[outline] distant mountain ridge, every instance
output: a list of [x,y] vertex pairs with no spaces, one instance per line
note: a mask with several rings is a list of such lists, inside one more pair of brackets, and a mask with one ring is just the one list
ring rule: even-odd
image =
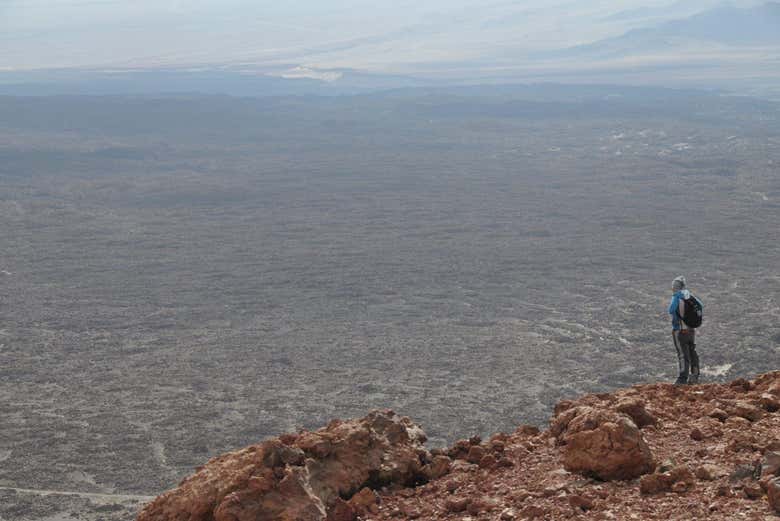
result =
[[[256,97],[274,96],[349,95],[389,89],[451,85],[519,83],[638,84],[671,87],[714,88],[775,97],[780,89],[780,2],[773,1],[750,7],[727,5],[712,6],[716,0],[682,0],[665,8],[651,7],[622,11],[603,19],[601,23],[620,20],[618,32],[596,33],[618,35],[595,40],[569,39],[565,42],[591,41],[585,44],[555,49],[549,46],[533,50],[511,41],[522,28],[521,21],[534,12],[506,13],[495,19],[507,23],[503,33],[491,34],[493,43],[509,39],[500,52],[488,49],[482,54],[460,59],[448,56],[394,70],[352,68],[326,64],[338,52],[377,52],[372,46],[380,42],[391,46],[377,49],[386,54],[393,45],[419,40],[418,45],[425,46],[425,31],[418,26],[414,30],[395,32],[383,39],[353,39],[346,43],[314,49],[308,54],[286,55],[283,62],[265,63],[203,63],[196,66],[131,68],[110,70],[95,69],[19,70],[0,71],[0,95],[154,95],[209,94]],[[424,25],[445,41],[458,40],[442,30],[440,25]],[[468,28],[476,38],[480,30],[491,31],[483,25]]]
[[771,2],[757,7],[742,9],[725,6],[700,13],[684,20],[669,22],[650,32],[663,37],[685,37],[718,42],[731,45],[780,44],[780,2]]
[[731,6],[723,6],[708,10],[681,20],[668,21],[656,26],[631,30],[620,36],[545,54],[549,57],[601,57],[620,56],[628,54],[650,54],[657,51],[669,51],[694,42],[736,47],[747,46],[780,46],[780,2],[772,2],[750,8],[738,8]]

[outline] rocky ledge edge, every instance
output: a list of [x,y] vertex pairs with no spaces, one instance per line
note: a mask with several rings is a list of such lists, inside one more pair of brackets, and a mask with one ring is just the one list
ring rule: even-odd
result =
[[730,383],[683,386],[660,384],[639,385],[612,393],[592,394],[558,403],[548,430],[522,425],[513,433],[495,433],[487,441],[476,436],[444,449],[425,449],[425,432],[409,419],[388,410],[372,412],[362,419],[333,421],[322,429],[283,435],[212,459],[176,487],[153,500],[138,514],[138,521],[337,521],[419,519],[497,520],[536,519],[628,520],[715,519],[778,519],[780,508],[780,370],[749,380],[739,379]]

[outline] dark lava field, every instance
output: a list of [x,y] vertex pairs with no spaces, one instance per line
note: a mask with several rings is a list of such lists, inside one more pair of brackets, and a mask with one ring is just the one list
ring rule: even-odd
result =
[[512,430],[520,423],[543,425],[559,398],[674,378],[677,364],[666,310],[674,276],[685,273],[691,289],[705,302],[705,322],[697,338],[705,381],[721,381],[777,368],[780,349],[780,106],[766,101],[701,92],[643,89],[516,88],[498,89],[404,90],[364,96],[247,99],[215,97],[121,98],[0,98],[0,521],[130,520],[140,503],[170,487],[212,456],[285,432],[322,426],[333,417],[359,417],[372,408],[391,408],[421,424],[436,447],[466,436]]

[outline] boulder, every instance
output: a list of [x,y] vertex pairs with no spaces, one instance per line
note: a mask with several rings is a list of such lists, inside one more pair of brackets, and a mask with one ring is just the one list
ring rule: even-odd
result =
[[526,436],[530,437],[537,436],[541,433],[538,427],[529,425],[521,425],[516,429],[515,433],[522,436]]
[[767,483],[767,494],[769,503],[772,508],[778,513],[780,513],[780,478],[774,478]]
[[763,497],[763,490],[759,484],[750,482],[743,484],[742,490],[743,494],[747,499],[755,500]]
[[349,500],[348,504],[354,509],[356,513],[363,515],[370,513],[377,513],[381,500],[377,492],[367,487],[356,494]]
[[445,500],[445,507],[448,512],[456,513],[465,511],[468,506],[470,502],[470,498],[466,497],[452,497]]
[[709,417],[719,420],[721,422],[725,422],[729,416],[727,412],[720,408],[713,408],[708,414]]
[[472,445],[467,453],[466,460],[470,463],[479,464],[483,457],[485,457],[486,453],[485,449],[479,445]]
[[645,402],[638,398],[633,397],[629,398],[623,398],[615,405],[615,410],[621,413],[625,414],[631,418],[638,428],[642,428],[649,425],[656,425],[658,421],[656,418],[645,409]]
[[727,471],[721,467],[713,464],[705,463],[697,468],[695,472],[696,477],[704,481],[713,481],[721,477],[728,475]]
[[535,505],[530,505],[522,509],[520,513],[521,519],[537,519],[544,518],[548,513],[548,509],[541,506]]
[[761,471],[761,476],[767,476],[771,475],[775,476],[780,475],[780,452],[774,451],[767,451],[762,462]]
[[769,393],[762,393],[756,401],[757,405],[766,411],[772,413],[777,412],[780,408],[780,397],[774,395]]
[[579,509],[583,511],[587,511],[592,509],[594,505],[593,500],[584,496],[577,494],[573,494],[568,496],[568,501],[571,506],[575,509]]
[[693,421],[689,424],[691,428],[690,435],[691,438],[696,441],[700,441],[723,436],[723,424],[718,420],[712,417],[704,416]]
[[340,498],[339,497],[328,512],[327,517],[327,521],[356,521],[358,514],[351,505]]
[[657,472],[642,476],[640,480],[640,493],[647,495],[651,495],[663,492],[673,491],[679,493],[685,492],[693,488],[695,482],[694,475],[688,467],[681,465],[673,468],[665,472]]
[[744,378],[739,378],[729,383],[729,387],[739,392],[747,392],[751,390],[752,386],[751,382]]
[[555,414],[552,419],[549,430],[550,434],[555,438],[557,444],[559,445],[563,443],[563,434],[566,430],[570,422],[576,417],[591,409],[590,407],[582,406],[578,406],[576,407],[570,407],[562,410],[559,414]]
[[554,423],[558,445],[562,447],[562,458],[565,469],[574,472],[604,480],[623,480],[632,479],[652,471],[654,467],[652,455],[638,428],[628,416],[606,409],[599,409],[591,407],[578,407],[564,412],[559,423]]
[[740,417],[752,422],[760,420],[764,415],[764,411],[760,408],[752,404],[745,401],[737,401],[732,404],[730,413],[734,416]]
[[758,377],[755,381],[755,388],[760,392],[767,392],[776,396],[780,397],[780,371],[775,371],[766,373]]
[[349,519],[355,511],[354,506],[344,501],[366,486],[410,485],[425,478],[423,463],[429,456],[422,446],[426,435],[407,418],[398,416],[391,411],[374,411],[362,419],[346,421],[335,420],[321,430],[282,437],[214,458],[174,489],[159,496],[144,508],[138,516],[138,521],[246,521],[250,520],[287,521],[322,521],[328,518]]
[[446,475],[450,472],[452,466],[452,462],[450,458],[444,455],[436,455],[428,465],[424,469],[425,475],[428,480],[433,480],[438,479]]
[[479,462],[479,467],[484,469],[488,469],[494,467],[497,462],[496,458],[490,454],[486,454]]

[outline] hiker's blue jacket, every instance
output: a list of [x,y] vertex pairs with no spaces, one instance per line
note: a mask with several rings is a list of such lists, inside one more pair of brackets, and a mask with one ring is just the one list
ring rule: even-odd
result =
[[668,311],[672,318],[672,323],[673,331],[677,331],[681,329],[681,322],[680,317],[678,311],[680,307],[680,299],[684,300],[690,297],[690,293],[688,289],[684,289],[674,293],[669,306]]

